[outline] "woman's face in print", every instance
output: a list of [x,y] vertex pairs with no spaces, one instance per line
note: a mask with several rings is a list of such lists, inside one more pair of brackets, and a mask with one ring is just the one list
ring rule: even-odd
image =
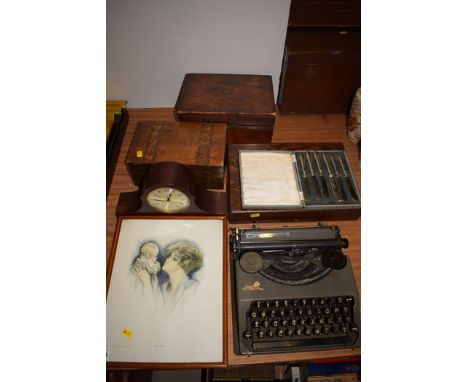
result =
[[180,259],[180,256],[177,250],[174,250],[174,251],[170,253],[168,257],[167,257],[164,265],[163,268],[164,271],[169,272],[174,270],[180,267],[178,263]]

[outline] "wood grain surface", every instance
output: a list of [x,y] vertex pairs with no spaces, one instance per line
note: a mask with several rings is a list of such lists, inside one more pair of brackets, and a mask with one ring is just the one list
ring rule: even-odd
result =
[[126,159],[127,168],[135,185],[139,184],[148,168],[153,164],[166,161],[173,161],[176,157],[178,163],[188,166],[196,176],[201,186],[208,188],[223,188],[224,182],[224,165],[226,132],[227,128],[226,124],[214,123],[201,123],[154,121],[143,121],[138,123]]
[[[345,116],[341,114],[321,115],[277,115],[273,133],[273,143],[303,143],[326,142],[341,142],[344,146],[357,184],[360,190],[361,172],[357,145],[347,139]],[[135,128],[139,121],[174,121],[174,109],[169,107],[164,109],[129,109],[129,120],[126,133],[122,145],[109,194],[107,201],[106,261],[109,260],[115,228],[117,220],[115,214],[119,193],[133,191],[137,189],[133,184],[128,174],[124,163]],[[360,355],[360,348],[339,350],[332,350],[264,355],[241,356],[234,353],[233,340],[231,300],[231,288],[228,288],[227,301],[229,311],[228,318],[228,365],[243,365],[265,363],[290,363],[310,360],[327,359],[338,359],[355,357]],[[350,221],[321,221],[321,223],[336,224],[341,228],[342,237],[349,239],[349,248],[343,252],[350,257],[358,289],[360,293],[361,259],[361,219]],[[296,226],[315,225],[319,222],[309,221],[311,222],[288,223],[287,226]],[[263,227],[282,227],[286,224],[276,223],[263,223]],[[231,227],[249,227],[248,224],[231,225]],[[228,281],[230,284],[230,272],[228,272]]]

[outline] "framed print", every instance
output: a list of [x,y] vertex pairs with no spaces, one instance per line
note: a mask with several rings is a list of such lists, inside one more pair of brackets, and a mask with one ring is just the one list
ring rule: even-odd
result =
[[197,368],[223,366],[227,364],[226,289],[227,256],[226,221],[225,216],[121,216],[118,220],[107,274],[106,355],[108,368],[161,368],[186,367]]

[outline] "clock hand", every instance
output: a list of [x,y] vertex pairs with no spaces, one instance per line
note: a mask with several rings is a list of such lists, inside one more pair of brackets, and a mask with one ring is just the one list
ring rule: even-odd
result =
[[169,194],[166,201],[169,202],[172,194],[173,190],[170,190]]

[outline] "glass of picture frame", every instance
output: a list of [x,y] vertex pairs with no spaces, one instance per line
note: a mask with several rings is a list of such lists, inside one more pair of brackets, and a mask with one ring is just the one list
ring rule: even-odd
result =
[[226,322],[227,274],[227,219],[223,216],[119,216],[107,271],[106,356],[108,369],[131,368],[201,368],[227,365],[227,326]]

